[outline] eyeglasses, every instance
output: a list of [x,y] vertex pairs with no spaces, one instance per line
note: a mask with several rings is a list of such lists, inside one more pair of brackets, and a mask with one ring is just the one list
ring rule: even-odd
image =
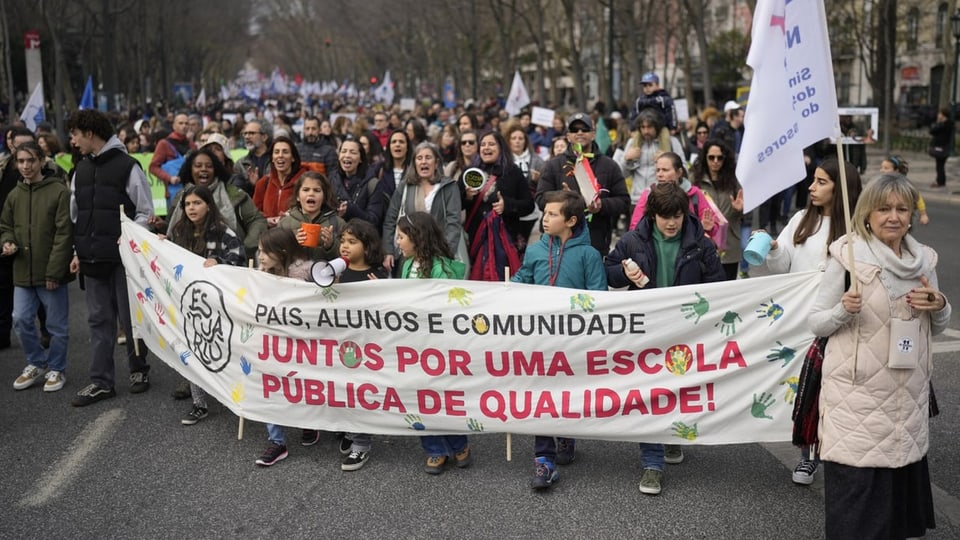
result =
[[243,133],[242,131],[242,136],[254,136],[262,134],[260,133],[262,132],[254,131],[244,131]]
[[591,133],[592,131],[591,129],[585,128],[575,128],[569,130],[569,133],[577,134],[580,133]]
[[700,135],[705,135],[709,133],[708,131],[704,130],[699,130],[695,132],[697,133],[695,134]]
[[460,146],[472,145],[476,145],[478,141],[474,140],[464,140],[460,141]]
[[710,161],[724,161],[724,156],[722,155],[708,155],[707,158]]

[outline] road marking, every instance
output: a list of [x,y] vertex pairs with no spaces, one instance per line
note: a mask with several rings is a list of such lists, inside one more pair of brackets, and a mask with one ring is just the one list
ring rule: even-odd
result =
[[124,418],[125,414],[123,409],[117,408],[103,413],[93,421],[92,426],[77,436],[72,445],[67,447],[73,449],[51,466],[46,471],[32,491],[19,502],[20,506],[34,507],[42,505],[59,496],[63,489],[76,479],[88,457],[105,444]]
[[949,353],[960,351],[960,330],[947,328],[939,335],[954,339],[948,340],[934,341],[933,344],[932,350],[934,354]]

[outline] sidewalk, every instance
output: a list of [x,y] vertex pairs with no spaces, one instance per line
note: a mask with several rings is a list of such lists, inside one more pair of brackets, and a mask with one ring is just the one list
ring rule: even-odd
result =
[[[960,203],[960,156],[948,158],[946,165],[946,189],[934,189],[929,186],[936,181],[935,160],[924,152],[907,152],[895,151],[894,154],[904,158],[907,162],[909,170],[908,177],[920,191],[926,201]],[[863,181],[868,181],[876,177],[879,173],[880,163],[885,156],[882,145],[867,146],[867,172],[863,177]]]

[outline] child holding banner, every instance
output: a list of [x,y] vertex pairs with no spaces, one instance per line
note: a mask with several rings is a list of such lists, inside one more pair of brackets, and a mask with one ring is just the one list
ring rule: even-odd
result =
[[[590,234],[585,221],[586,202],[578,192],[566,191],[550,191],[543,194],[544,205],[542,222],[544,231],[538,242],[528,247],[521,267],[511,280],[515,282],[590,290],[608,290],[601,254],[591,246]],[[575,458],[575,439],[559,437],[555,440],[552,436],[535,436],[535,475],[531,482],[531,487],[538,490],[550,487],[560,479],[557,466],[571,463]]]
[[[652,187],[646,204],[644,217],[635,228],[625,234],[604,261],[609,286],[617,288],[627,287],[634,290],[724,281],[725,275],[714,243],[704,236],[703,229],[696,217],[688,212],[689,204],[687,193],[675,183],[661,182]],[[660,494],[665,462],[680,463],[684,457],[679,447],[673,450],[674,456],[669,462],[665,456],[665,444],[640,443],[642,475],[639,488],[643,494],[656,495]]]
[[[465,265],[455,259],[443,232],[431,214],[424,212],[411,212],[400,217],[397,221],[397,247],[402,253],[404,260],[400,275],[401,279],[464,279]],[[428,456],[424,469],[427,474],[441,474],[450,456],[454,457],[455,465],[459,468],[468,467],[473,459],[466,435],[434,435],[421,437],[421,444]]]
[[[182,192],[182,196],[178,198],[180,209],[185,219],[181,219],[170,228],[169,240],[195,254],[205,258],[204,268],[220,264],[242,266],[246,261],[244,246],[237,235],[228,226],[222,216],[212,193],[206,186],[189,185]],[[183,425],[193,425],[208,416],[208,408],[205,391],[198,385],[190,383],[190,392],[193,403],[191,410],[180,420]]]
[[[358,282],[375,279],[384,279],[390,276],[382,266],[383,254],[380,238],[376,228],[369,222],[361,218],[354,218],[347,223],[341,234],[339,251],[340,257],[347,261],[347,267],[336,280],[340,283]],[[371,434],[353,433],[346,433],[341,449],[347,441],[351,441],[346,455],[341,464],[341,471],[352,471],[361,469],[368,459],[372,446],[372,438]]]
[[[257,256],[260,270],[275,275],[303,280],[309,280],[311,266],[306,249],[301,246],[292,230],[280,227],[265,231],[260,237]],[[284,459],[288,456],[283,427],[273,424],[267,424],[269,445],[255,463],[261,466],[270,466]],[[303,429],[301,442],[302,446],[310,446],[319,441],[319,433],[315,430]]]

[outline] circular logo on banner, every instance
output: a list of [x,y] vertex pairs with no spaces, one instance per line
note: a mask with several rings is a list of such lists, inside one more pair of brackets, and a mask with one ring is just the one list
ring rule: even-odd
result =
[[227,366],[230,361],[232,332],[234,325],[226,310],[222,292],[219,288],[207,281],[194,281],[187,286],[181,298],[181,311],[185,321],[183,332],[189,347],[205,368],[212,372],[219,372]]

